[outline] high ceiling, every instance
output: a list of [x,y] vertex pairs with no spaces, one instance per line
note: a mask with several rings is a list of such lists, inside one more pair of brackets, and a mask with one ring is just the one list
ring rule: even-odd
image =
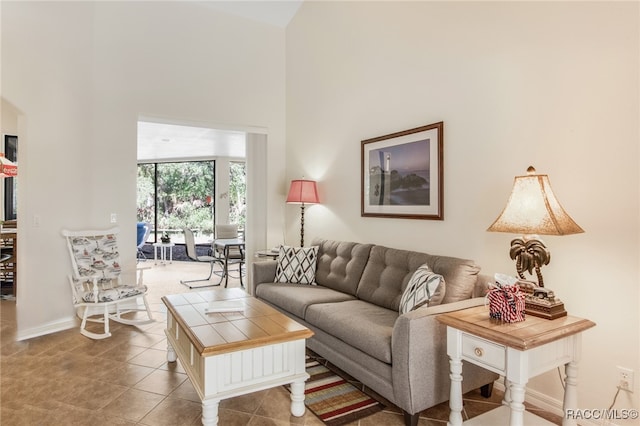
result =
[[137,156],[138,162],[158,162],[174,160],[190,160],[207,159],[219,157],[244,158],[246,154],[245,143],[247,133],[240,131],[224,130],[182,125],[159,123],[148,121],[138,121],[138,139]]
[[[138,122],[138,162],[148,162],[178,160],[190,160],[217,157],[245,158],[245,132],[215,129],[193,126],[169,124],[149,120]],[[242,1],[204,1],[202,5],[220,10],[230,14],[284,28],[296,14],[303,0],[268,1],[270,0]]]
[[303,0],[292,0],[272,1],[268,0],[242,1],[234,0],[236,1],[208,1],[201,3],[207,6],[235,15],[269,24],[283,28],[287,26],[290,21],[296,14]]

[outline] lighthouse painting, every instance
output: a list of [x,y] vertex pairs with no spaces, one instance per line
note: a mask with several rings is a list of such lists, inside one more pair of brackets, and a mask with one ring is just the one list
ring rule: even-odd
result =
[[377,138],[362,141],[362,216],[399,217],[434,219],[441,219],[442,213],[442,122],[437,124]]

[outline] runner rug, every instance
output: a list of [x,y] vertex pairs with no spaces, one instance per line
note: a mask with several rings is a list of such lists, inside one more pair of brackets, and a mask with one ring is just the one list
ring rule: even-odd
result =
[[313,357],[307,356],[306,370],[310,377],[305,384],[305,405],[328,426],[338,426],[361,419],[382,410],[384,406],[379,402],[369,396],[352,384],[328,368]]

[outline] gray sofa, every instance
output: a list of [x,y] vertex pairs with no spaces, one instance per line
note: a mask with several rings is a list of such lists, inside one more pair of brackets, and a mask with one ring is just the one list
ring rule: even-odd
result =
[[[317,267],[314,285],[283,283],[274,282],[277,264],[274,260],[253,263],[253,289],[256,296],[314,331],[315,335],[307,341],[307,347],[357,379],[402,409],[407,424],[417,424],[419,412],[449,399],[449,361],[446,351],[446,327],[436,320],[437,314],[482,305],[490,278],[479,274],[480,268],[468,260],[389,248],[377,245],[315,239],[311,246],[318,246]],[[426,262],[435,273],[441,274],[445,281],[445,294],[441,304],[436,306],[424,306],[400,316],[398,308],[403,291],[415,270]],[[491,390],[491,385],[498,375],[466,362],[463,367],[463,392],[483,387],[485,397]]]

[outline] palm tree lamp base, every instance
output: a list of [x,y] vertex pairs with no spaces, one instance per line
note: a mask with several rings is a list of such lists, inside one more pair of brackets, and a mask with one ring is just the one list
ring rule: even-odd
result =
[[[511,241],[510,256],[516,263],[516,269],[520,280],[518,283],[521,289],[525,294],[525,314],[531,315],[548,319],[555,319],[567,315],[564,305],[555,295],[553,291],[544,287],[543,278],[541,271],[541,267],[549,263],[551,258],[550,252],[540,238],[536,235],[528,235]],[[524,271],[536,276],[539,282],[529,281],[525,280]]]

